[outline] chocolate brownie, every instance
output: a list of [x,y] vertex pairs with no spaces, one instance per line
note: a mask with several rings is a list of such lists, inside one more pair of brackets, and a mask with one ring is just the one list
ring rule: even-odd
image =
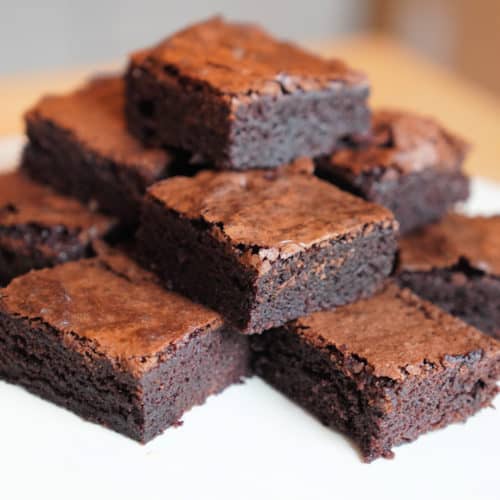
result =
[[146,273],[122,256],[110,254],[102,258],[84,260],[30,273],[14,280],[0,292],[0,378],[23,386],[33,393],[71,410],[87,420],[101,424],[138,441],[147,442],[178,421],[184,413],[194,405],[202,404],[208,396],[219,392],[249,374],[249,349],[247,339],[226,326],[217,314],[178,295],[164,290]]
[[422,433],[464,420],[482,408],[490,405],[498,390],[496,382],[500,375],[500,344],[459,320],[419,298],[406,289],[402,290],[390,282],[382,292],[370,298],[331,311],[317,313],[301,318],[278,329],[251,338],[256,373],[316,416],[325,424],[346,433],[358,444],[366,462],[381,457],[392,457],[392,447],[414,440]]
[[330,152],[339,139],[354,133],[365,133],[369,127],[369,114],[366,101],[370,89],[365,76],[351,69],[339,60],[322,59],[292,44],[279,41],[255,25],[230,23],[218,17],[194,25],[174,34],[154,47],[132,55],[126,77],[126,105],[128,122],[132,132],[147,144],[157,146],[169,145],[199,154],[221,168],[242,169],[277,166],[300,156],[316,156]]
[[371,135],[352,141],[329,156],[317,160],[317,172],[319,176],[332,182],[340,187],[371,201],[381,204],[393,211],[400,224],[401,232],[405,233],[441,218],[455,203],[467,199],[469,192],[469,184],[467,178],[462,171],[462,166],[467,150],[467,145],[459,138],[449,132],[432,119],[408,112],[383,110],[374,112]]
[[51,185],[59,191],[87,202],[91,200],[97,203],[99,210],[115,215],[126,225],[134,226],[137,222],[140,203],[147,186],[160,179],[180,171],[186,173],[190,168],[184,169],[187,156],[177,152],[145,148],[127,132],[123,113],[124,103],[124,84],[120,77],[102,77],[94,79],[78,90],[65,95],[43,97],[26,115],[26,123],[29,142],[23,156],[23,167],[34,179]]
[[409,235],[400,242],[399,266],[399,282],[424,298],[436,304],[493,337],[500,339],[500,216],[486,217],[469,217],[457,214],[450,214],[439,223],[429,226]]
[[19,172],[0,175],[0,284],[5,285],[13,278],[32,269],[52,266],[56,264],[89,256],[92,252],[89,244],[95,239],[111,236],[117,225],[113,218],[97,214],[77,201],[57,194],[50,188],[33,182]]
[[191,178],[178,177],[159,182],[149,188],[138,234],[138,251],[144,264],[154,270],[166,284],[215,309],[244,333],[258,333],[310,312],[346,303],[372,294],[391,271],[396,247],[397,223],[387,209],[371,204],[338,189],[300,170],[311,164],[309,160],[300,159],[290,166],[275,170],[229,171],[204,171]]

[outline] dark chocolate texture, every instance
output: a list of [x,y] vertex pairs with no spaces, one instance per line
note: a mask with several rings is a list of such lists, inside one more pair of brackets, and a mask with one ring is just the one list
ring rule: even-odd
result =
[[464,141],[448,131],[433,119],[408,112],[382,110],[374,112],[371,135],[352,141],[329,156],[317,160],[317,172],[319,176],[332,182],[340,187],[371,201],[381,204],[393,211],[400,224],[401,232],[405,233],[439,219],[455,204],[466,199],[469,193],[468,180],[462,169],[468,147]]
[[209,395],[217,393],[249,373],[249,352],[246,338],[237,334],[223,323],[219,315],[178,295],[161,289],[149,275],[122,255],[109,253],[99,258],[85,260],[31,273],[14,280],[0,294],[0,376],[73,411],[84,418],[111,428],[136,440],[146,442],[180,419],[183,413],[194,405],[202,404]]
[[415,439],[422,433],[464,420],[482,408],[490,405],[498,390],[496,383],[500,375],[500,344],[413,294],[390,283],[382,292],[370,298],[326,312],[320,312],[301,318],[282,327],[251,338],[256,373],[316,416],[325,424],[348,434],[359,446],[366,461],[380,457],[392,457],[392,447]]
[[48,187],[37,184],[18,172],[0,175],[0,283],[4,285],[13,278],[32,269],[52,266],[56,264],[89,256],[92,252],[90,246],[93,240],[110,236],[116,228],[116,221],[112,218],[98,214],[77,201],[57,194]]
[[26,123],[29,142],[23,156],[23,168],[34,179],[51,185],[59,191],[87,202],[94,201],[100,210],[117,216],[124,225],[131,226],[136,225],[142,198],[147,187],[156,181],[179,172],[189,173],[188,156],[179,152],[145,148],[127,131],[123,113],[124,103],[124,86],[121,77],[102,77],[92,80],[81,88],[71,93],[44,97],[26,115]]
[[494,337],[500,338],[500,216],[486,217],[469,217],[457,214],[450,214],[439,223],[429,226],[407,236],[400,242],[399,269],[398,278],[401,284],[410,288],[418,294]]
[[296,166],[310,161],[299,160],[288,170],[284,168],[274,172],[254,170],[242,173],[204,171],[191,178],[179,177],[157,183],[149,189],[138,237],[138,249],[144,263],[156,272],[166,284],[215,309],[246,333],[257,333],[312,311],[345,303],[372,294],[392,269],[397,225],[391,213],[383,208],[363,201],[305,173],[297,173]]
[[369,125],[369,112],[366,105],[369,88],[366,78],[340,61],[323,59],[292,44],[277,40],[255,25],[225,22],[222,18],[213,18],[177,32],[154,47],[132,55],[127,75],[127,116],[130,129],[147,144],[158,146],[170,145],[199,154],[221,168],[246,169],[253,167],[274,167],[301,156],[314,156],[329,153],[340,139],[351,134],[367,133]]

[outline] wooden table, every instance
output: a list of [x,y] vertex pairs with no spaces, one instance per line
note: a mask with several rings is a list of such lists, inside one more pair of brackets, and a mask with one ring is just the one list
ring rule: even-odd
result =
[[[466,168],[471,174],[486,176],[500,180],[500,99],[471,83],[465,81],[443,68],[429,62],[416,53],[400,45],[397,41],[381,35],[363,35],[339,41],[309,44],[313,48],[326,55],[337,55],[368,74],[372,83],[372,102],[374,106],[385,106],[402,107],[436,116],[453,130],[467,138],[474,145]],[[39,74],[35,73],[5,77],[0,77],[0,136],[22,133],[22,112],[43,93],[64,91],[75,86],[90,74],[120,68],[120,63]]]

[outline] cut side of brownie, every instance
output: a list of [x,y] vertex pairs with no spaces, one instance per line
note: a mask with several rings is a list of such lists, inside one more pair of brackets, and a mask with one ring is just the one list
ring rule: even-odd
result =
[[5,285],[12,279],[33,269],[48,267],[71,260],[87,257],[92,254],[91,245],[93,240],[112,236],[117,227],[117,221],[113,218],[97,214],[77,201],[57,194],[48,187],[37,184],[18,172],[0,175],[0,284]]
[[254,167],[275,167],[301,156],[316,156],[330,152],[341,138],[349,135],[366,133],[369,127],[369,111],[366,103],[370,87],[364,75],[352,70],[339,60],[322,59],[292,44],[277,40],[258,27],[250,24],[229,23],[220,18],[213,18],[177,32],[154,47],[132,55],[126,78],[127,92],[126,105],[128,123],[132,132],[148,145],[177,147],[199,154],[220,168],[243,169]]
[[149,188],[138,236],[138,252],[143,263],[159,275],[165,284],[218,311],[244,333],[258,333],[310,312],[350,302],[373,293],[392,270],[396,246],[397,224],[389,211],[348,194],[306,173],[310,160],[299,160],[292,165],[273,171],[220,172],[204,171],[191,178],[179,177],[157,183]]
[[146,273],[122,256],[110,254],[104,257],[63,264],[53,268],[33,272],[13,280],[9,286],[0,292],[0,377],[10,382],[22,385],[30,391],[76,413],[87,420],[101,424],[138,441],[147,442],[178,421],[185,411],[204,402],[208,396],[219,392],[249,374],[249,356],[248,339],[227,327],[217,314],[178,295],[164,290]]
[[392,448],[415,439],[423,433],[466,419],[482,408],[489,406],[498,391],[497,382],[500,375],[500,344],[413,294],[390,283],[382,292],[370,298],[326,312],[320,312],[301,318],[282,327],[251,338],[255,372],[300,405],[315,415],[325,424],[346,433],[358,444],[366,461],[393,456]]
[[374,112],[371,135],[351,141],[331,155],[317,160],[317,175],[352,193],[389,208],[395,215],[400,224],[401,233],[406,233],[439,219],[458,202],[467,199],[469,192],[469,182],[462,168],[467,149],[465,142],[449,132],[432,119],[408,112],[400,111],[379,110]]
[[401,284],[410,288],[416,293],[495,338],[500,339],[500,216],[486,217],[469,217],[457,214],[450,214],[439,223],[429,226],[409,235],[400,242],[399,267],[398,279]]
[[102,77],[92,80],[81,88],[68,94],[43,97],[26,115],[26,125],[29,142],[24,152],[22,168],[34,179],[49,184],[62,193],[75,197],[84,202],[95,201],[99,210],[117,216],[123,224],[131,227],[137,224],[141,201],[147,186],[158,180],[178,172],[189,173],[190,169],[187,165],[188,156],[179,152],[146,149],[127,132],[124,116],[124,85],[121,77]]

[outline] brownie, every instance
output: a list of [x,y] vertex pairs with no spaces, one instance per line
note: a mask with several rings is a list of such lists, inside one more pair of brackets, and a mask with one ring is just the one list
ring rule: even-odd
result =
[[282,327],[251,338],[255,372],[296,402],[316,416],[325,424],[346,433],[359,447],[366,462],[381,457],[391,457],[394,446],[414,440],[421,434],[467,418],[482,408],[490,405],[498,390],[496,382],[500,375],[500,344],[405,289],[401,290],[390,282],[383,291],[373,297],[326,312],[320,312],[301,318]]
[[457,202],[467,199],[469,192],[469,181],[461,169],[468,148],[465,142],[445,129],[433,119],[404,111],[380,110],[373,113],[371,134],[351,141],[330,155],[317,160],[317,172],[319,176],[332,182],[342,188],[373,202],[381,204],[393,211],[400,224],[401,233],[405,233],[439,219]]
[[51,188],[37,184],[18,172],[0,175],[0,284],[5,285],[13,278],[32,269],[52,266],[56,264],[89,256],[92,252],[90,244],[94,239],[114,236],[117,225],[115,219],[95,213],[91,209],[72,199],[56,194]]
[[370,87],[365,76],[351,69],[339,60],[323,59],[292,44],[277,40],[255,25],[230,23],[218,17],[191,26],[176,33],[155,46],[132,55],[126,77],[126,106],[128,123],[132,132],[148,145],[177,147],[201,155],[219,168],[246,169],[253,167],[274,167],[301,156],[316,156],[329,153],[339,140],[351,134],[366,133],[369,127],[369,111],[366,103]]
[[258,333],[319,309],[325,309],[367,296],[374,292],[391,270],[396,247],[397,223],[387,209],[364,201],[307,174],[307,165],[312,165],[309,160],[299,159],[294,164],[277,170],[225,171],[203,171],[192,177],[175,177],[155,184],[149,188],[138,233],[138,251],[141,261],[157,273],[165,284],[216,310],[244,333]]
[[417,231],[402,239],[400,243],[399,266],[399,282],[424,298],[436,304],[493,337],[500,339],[500,216],[486,217],[469,217],[457,214],[450,214],[440,222]]
[[70,410],[90,421],[101,424],[138,441],[147,442],[178,421],[185,411],[204,402],[208,396],[219,392],[249,373],[249,341],[224,324],[219,315],[176,294],[164,290],[147,274],[122,255],[111,254],[104,257],[63,264],[54,268],[35,271],[14,280],[0,292],[0,377]]
[[99,210],[117,216],[124,225],[133,226],[137,223],[140,204],[147,186],[160,179],[180,171],[184,173],[187,157],[180,152],[146,149],[127,132],[124,116],[124,85],[121,78],[112,76],[96,78],[70,94],[43,97],[26,115],[26,124],[29,141],[23,156],[23,168],[34,179],[51,185],[59,191],[87,202],[91,200],[97,203]]

